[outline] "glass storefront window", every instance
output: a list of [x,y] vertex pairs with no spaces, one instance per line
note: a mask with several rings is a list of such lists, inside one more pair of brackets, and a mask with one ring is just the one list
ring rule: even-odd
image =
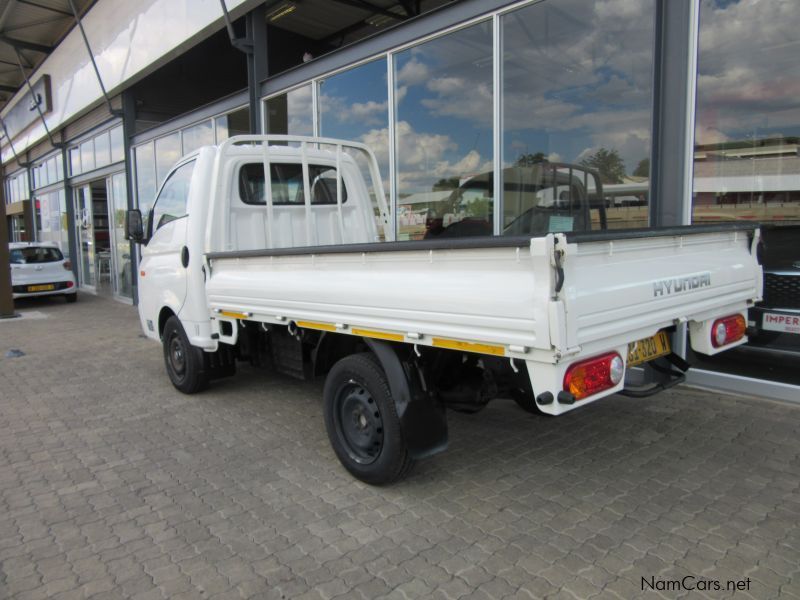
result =
[[110,136],[111,158],[112,163],[119,162],[124,160],[124,150],[123,127],[120,125],[110,130],[109,134]]
[[[502,43],[503,165],[507,168],[525,168],[545,161],[579,165],[599,171],[603,185],[609,228],[647,227],[652,105],[654,0],[626,3],[624,18],[604,3],[579,0],[559,0],[535,3],[502,16]],[[513,202],[504,204],[503,228],[520,216]],[[595,210],[592,227],[599,228],[599,215]]]
[[69,246],[68,239],[65,191],[64,188],[46,193],[34,195],[38,210],[38,218],[37,223],[39,241],[57,242],[65,257],[69,258]]
[[[387,204],[389,199],[389,158],[387,64],[385,58],[367,63],[319,81],[319,120],[320,136],[357,141],[367,144],[376,155],[382,180]],[[369,178],[363,154],[359,153],[350,153],[358,163],[369,182]],[[380,207],[374,202],[376,221],[381,232]]]
[[396,150],[398,239],[417,239],[444,236],[493,235],[493,190],[476,186],[468,192],[462,187],[478,179],[491,177],[493,164],[492,23],[485,21],[424,43],[399,53],[395,57]]
[[158,185],[162,183],[169,171],[181,157],[181,142],[180,131],[155,140],[156,169],[156,173]]
[[215,119],[216,143],[219,144],[232,136],[250,134],[249,113],[249,108],[245,107],[221,116]]
[[69,149],[69,157],[70,175],[73,176],[78,175],[82,172],[81,167],[81,162],[80,147],[74,147]]
[[115,273],[113,280],[115,293],[121,297],[132,298],[132,268],[130,252],[130,243],[125,238],[124,226],[127,207],[127,193],[125,179],[125,173],[117,173],[111,177],[111,199],[110,208],[112,216],[112,233]]
[[213,120],[208,120],[182,130],[183,150],[183,154],[185,155],[204,145],[212,145],[214,142]]
[[155,165],[155,156],[153,142],[148,142],[134,148],[134,152],[136,180],[136,205],[141,211],[145,222],[148,217],[148,213],[153,203],[157,189],[157,183]]
[[800,385],[800,373],[796,367],[800,358],[800,157],[800,105],[797,100],[796,65],[800,42],[796,33],[800,27],[800,14],[793,0],[775,0],[765,3],[701,0],[692,213],[692,223],[743,220],[762,223],[764,282],[764,301],[749,311],[748,344],[713,358],[694,355],[695,367]]
[[81,166],[82,172],[87,172],[92,170],[95,168],[94,141],[90,139],[80,144]]
[[95,150],[95,158],[96,160],[95,167],[100,168],[111,163],[109,132],[104,132],[94,138]]
[[272,98],[266,100],[267,124],[267,133],[274,134],[307,135],[313,135],[312,88],[309,84]]

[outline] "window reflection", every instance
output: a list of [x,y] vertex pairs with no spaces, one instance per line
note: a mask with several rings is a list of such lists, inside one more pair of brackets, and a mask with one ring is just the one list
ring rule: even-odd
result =
[[182,134],[183,138],[183,155],[188,154],[204,145],[210,145],[214,143],[213,121],[208,120],[183,130]]
[[96,162],[96,169],[105,166],[111,162],[110,147],[109,136],[108,132],[103,132],[103,133],[94,138]]
[[246,107],[216,118],[215,122],[216,130],[216,143],[221,143],[230,137],[237,135],[244,135],[250,133],[249,116],[249,108]]
[[[651,116],[654,4],[652,0],[627,3],[624,18],[607,3],[559,0],[533,4],[502,16],[503,164],[508,167],[534,164],[544,161],[571,163],[594,169],[600,173],[606,199],[608,226],[612,228],[646,226]],[[503,220],[504,227],[518,217],[511,204],[506,204]],[[599,227],[599,214],[595,213],[592,226]]]
[[461,204],[454,205],[451,195],[467,179],[491,173],[493,160],[492,111],[492,29],[490,20],[430,41],[397,54],[395,65],[395,96],[397,119],[395,126],[398,187],[398,239],[417,239],[440,235],[448,228],[459,235],[492,235],[492,190],[486,190],[461,210]]
[[65,258],[69,258],[68,232],[66,225],[66,206],[65,193],[64,188],[35,196],[36,203],[39,209],[37,218],[38,240],[46,242],[54,242],[58,244]]
[[[387,204],[389,200],[389,158],[387,64],[385,58],[364,64],[320,81],[319,104],[320,136],[356,141],[366,144],[376,156]],[[363,152],[350,153],[358,165],[366,181],[370,181],[369,170]],[[380,209],[373,195],[373,207],[378,231],[383,232]]]
[[134,148],[134,152],[136,175],[136,182],[137,206],[141,211],[145,222],[149,211],[153,203],[157,189],[156,181],[155,158],[153,142],[149,142]]
[[312,96],[311,83],[284,94],[266,100],[267,118],[267,133],[274,134],[307,135],[313,135]]
[[796,72],[797,56],[800,51],[800,14],[793,0],[722,2],[715,0],[701,0],[692,217],[694,223],[742,220],[763,223],[764,301],[749,312],[749,344],[711,359],[697,355],[693,358],[699,367],[800,385],[800,375],[796,367],[800,345],[800,156],[800,110]]
[[180,132],[177,132],[155,140],[156,164],[156,173],[158,186],[162,183],[169,171],[181,157],[181,143]]

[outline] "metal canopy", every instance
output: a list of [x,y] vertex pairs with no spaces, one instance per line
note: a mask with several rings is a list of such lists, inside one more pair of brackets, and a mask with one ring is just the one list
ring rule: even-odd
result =
[[[27,86],[19,63],[29,77],[75,25],[76,21],[71,9],[69,0],[0,0],[0,111],[4,108],[8,102],[19,89]],[[96,0],[74,0],[79,15],[83,15]]]
[[368,36],[428,11],[453,2],[453,0],[272,0],[266,2],[266,17],[268,25],[307,37],[333,49]]

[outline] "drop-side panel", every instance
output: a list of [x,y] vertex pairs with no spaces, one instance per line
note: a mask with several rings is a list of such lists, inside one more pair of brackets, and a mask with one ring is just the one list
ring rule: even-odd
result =
[[240,258],[212,258],[207,290],[210,308],[251,312],[254,319],[268,321],[279,315],[291,320],[305,320],[458,339],[529,347],[549,350],[547,305],[549,300],[551,272],[545,257],[532,256],[530,248],[496,248],[385,252],[357,252],[244,257]]

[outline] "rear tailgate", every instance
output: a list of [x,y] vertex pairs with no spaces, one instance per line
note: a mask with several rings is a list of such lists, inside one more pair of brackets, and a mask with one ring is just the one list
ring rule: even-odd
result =
[[564,250],[559,262],[563,271],[563,285],[558,297],[558,311],[563,310],[563,339],[558,340],[562,353],[586,355],[653,335],[660,329],[681,322],[700,321],[744,311],[762,296],[762,272],[756,256],[757,226],[749,223],[722,224],[613,232],[559,234],[554,248]]

